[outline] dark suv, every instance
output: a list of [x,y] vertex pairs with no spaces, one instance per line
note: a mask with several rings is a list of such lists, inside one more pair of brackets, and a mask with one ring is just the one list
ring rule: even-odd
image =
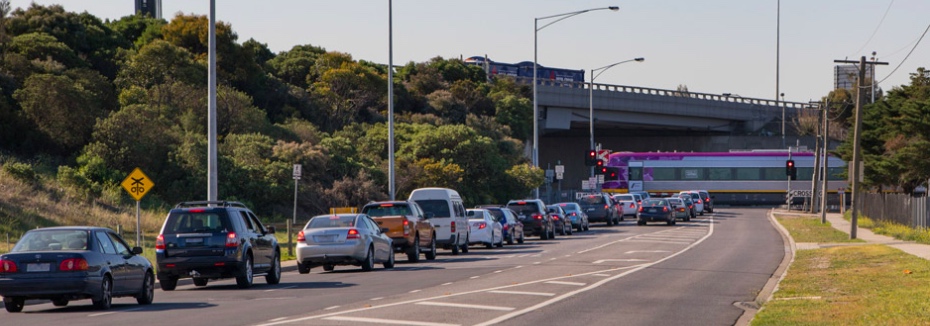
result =
[[238,202],[224,201],[181,202],[169,212],[156,242],[157,277],[163,291],[175,290],[179,278],[193,278],[193,283],[197,286],[206,286],[210,279],[215,279],[235,277],[239,288],[247,288],[252,285],[254,276],[264,276],[268,284],[279,284],[281,274],[280,249],[274,234],[274,227],[265,227],[250,209]]
[[608,226],[614,225],[618,225],[620,220],[619,214],[612,198],[607,193],[597,193],[599,194],[594,194],[582,196],[577,202],[588,216],[590,222],[606,222]]
[[543,201],[539,199],[524,199],[522,200],[512,200],[507,203],[506,207],[512,210],[517,214],[517,218],[523,225],[525,234],[529,236],[540,236],[541,240],[555,239],[555,229],[554,224]]

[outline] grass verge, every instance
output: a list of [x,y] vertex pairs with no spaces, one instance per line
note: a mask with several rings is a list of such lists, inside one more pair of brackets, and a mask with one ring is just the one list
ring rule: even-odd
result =
[[[874,220],[864,215],[860,215],[857,220],[857,226],[869,229],[874,233],[893,237],[900,240],[912,241],[923,244],[930,244],[930,229],[915,229],[908,226],[888,221],[878,220]],[[847,211],[843,218],[850,221],[850,212]]]
[[795,242],[828,243],[846,243],[865,242],[860,239],[849,239],[849,235],[832,227],[829,221],[822,225],[820,217],[801,215],[793,215],[773,214],[778,222],[788,230]]
[[780,282],[778,291],[774,293],[772,300],[764,304],[762,309],[754,318],[752,325],[930,325],[930,274],[930,261],[913,256],[897,249],[882,245],[862,245],[798,251],[786,277]]

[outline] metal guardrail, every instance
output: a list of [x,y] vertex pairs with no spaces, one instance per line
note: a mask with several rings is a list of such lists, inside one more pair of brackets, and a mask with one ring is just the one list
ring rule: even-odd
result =
[[[620,92],[624,93],[689,98],[712,101],[775,107],[779,108],[783,106],[787,108],[796,109],[811,109],[811,103],[795,102],[743,97],[736,95],[729,96],[718,94],[701,93],[686,91],[659,89],[634,86],[603,84],[594,83],[594,90]],[[588,82],[561,81],[538,79],[538,85],[573,88],[579,88],[588,89]],[[519,82],[528,84],[532,84],[532,78],[518,77],[514,77]]]

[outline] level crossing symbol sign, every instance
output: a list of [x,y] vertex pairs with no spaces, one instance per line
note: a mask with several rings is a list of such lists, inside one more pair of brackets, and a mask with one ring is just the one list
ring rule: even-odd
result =
[[154,182],[143,173],[139,168],[135,168],[120,185],[137,201],[141,200],[142,197],[149,192],[154,185]]

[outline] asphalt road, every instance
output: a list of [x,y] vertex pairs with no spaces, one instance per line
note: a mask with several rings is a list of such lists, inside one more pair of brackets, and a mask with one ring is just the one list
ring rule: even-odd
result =
[[8,325],[232,325],[369,325],[388,324],[433,326],[446,325],[733,325],[743,312],[734,302],[753,301],[784,256],[782,239],[767,218],[765,209],[719,208],[716,213],[672,226],[653,224],[643,227],[627,221],[616,227],[596,226],[589,231],[545,241],[534,239],[524,244],[495,249],[473,246],[469,253],[456,256],[442,250],[437,260],[411,264],[400,260],[394,269],[363,272],[357,267],[339,265],[333,273],[315,269],[308,275],[286,272],[280,284],[269,287],[259,276],[254,287],[246,290],[237,289],[234,280],[213,281],[204,288],[185,283],[169,293],[157,289],[153,305],[139,306],[130,298],[115,298],[112,310],[95,311],[88,300],[75,301],[66,307],[56,307],[47,302],[28,305],[23,313],[5,314],[0,319]]

